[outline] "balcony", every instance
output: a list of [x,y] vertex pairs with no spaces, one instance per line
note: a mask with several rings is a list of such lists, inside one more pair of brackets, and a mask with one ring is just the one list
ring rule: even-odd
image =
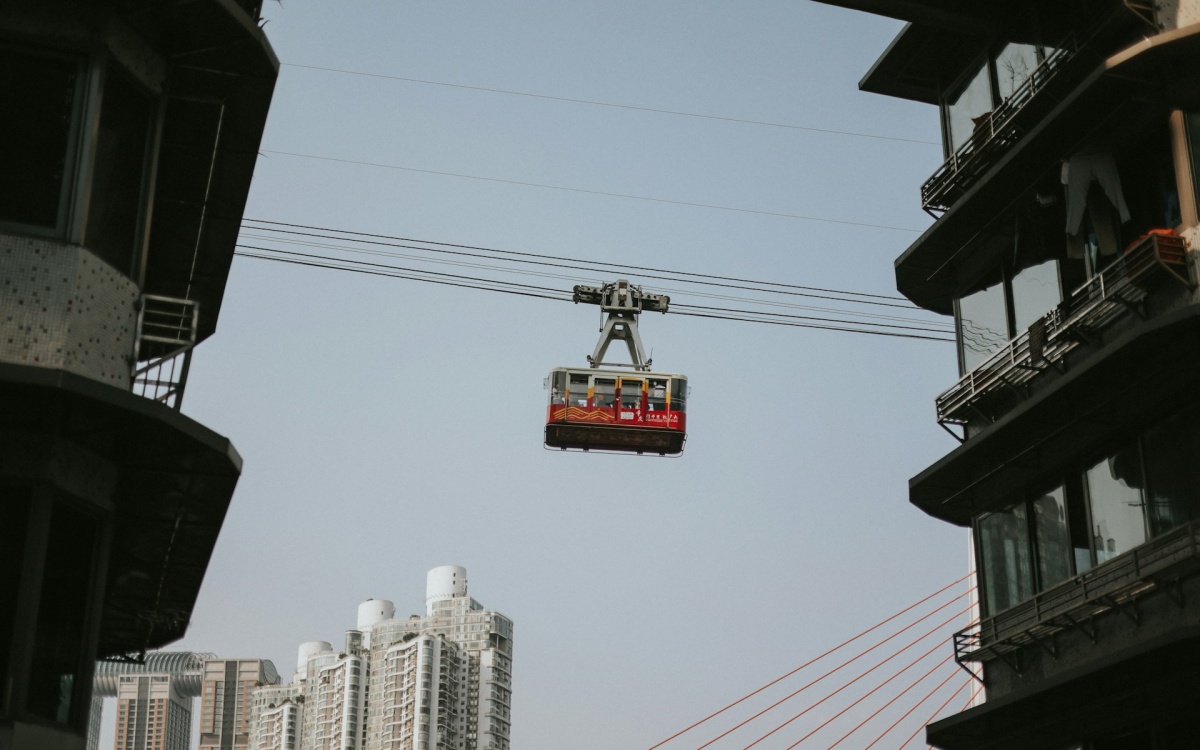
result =
[[1002,157],[1021,137],[1046,107],[1039,106],[1043,101],[1054,97],[1039,96],[1061,78],[1066,64],[1074,58],[1079,46],[1072,36],[1058,48],[1048,52],[1043,60],[1003,103],[982,118],[972,134],[921,187],[921,205],[927,212],[946,211],[967,192],[971,185]]
[[1069,629],[1083,630],[1093,641],[1097,634],[1091,619],[1107,612],[1119,610],[1136,617],[1132,608],[1138,599],[1158,590],[1166,590],[1181,577],[1200,571],[1200,522],[1194,521],[1171,530],[1136,548],[997,614],[955,634],[955,657],[959,664],[1002,659],[1012,666],[1018,650],[1033,643],[1055,655],[1053,635]]
[[1031,383],[1047,372],[1065,370],[1067,356],[1125,316],[1142,312],[1141,305],[1158,279],[1171,279],[1188,288],[1195,287],[1187,263],[1185,242],[1179,236],[1146,235],[1103,271],[1072,292],[1065,300],[936,398],[937,421],[943,425],[966,425],[981,419],[992,423],[1017,398],[1027,397]]

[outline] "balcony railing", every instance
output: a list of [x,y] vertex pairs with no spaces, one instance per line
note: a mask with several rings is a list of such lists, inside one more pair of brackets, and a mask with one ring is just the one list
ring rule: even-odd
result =
[[138,313],[131,387],[134,393],[166,404],[178,410],[181,406],[183,393],[186,385],[191,353],[197,341],[198,307],[197,302],[153,295],[143,295]]
[[1036,644],[1054,654],[1053,634],[1070,629],[1082,629],[1095,638],[1090,619],[1105,612],[1129,608],[1134,602],[1182,573],[1200,571],[1200,522],[1194,521],[1171,530],[1149,542],[1038,594],[1026,601],[983,620],[978,624],[955,634],[955,658],[960,664],[1008,657],[1024,646]]
[[936,398],[936,407],[938,423],[963,425],[980,417],[992,421],[998,416],[982,408],[985,401],[1000,392],[1023,394],[1029,383],[1051,367],[1062,368],[1065,357],[1095,334],[1132,311],[1147,296],[1150,280],[1160,273],[1190,288],[1193,284],[1186,257],[1186,245],[1181,237],[1152,234],[1146,236],[1103,271],[1072,292],[1064,302],[1044,316]]
[[1023,134],[1019,116],[1058,76],[1065,62],[1073,57],[1077,47],[1073,36],[1059,47],[1047,52],[1046,56],[1004,102],[981,119],[972,134],[921,187],[922,206],[928,212],[948,210],[992,164],[996,163]]

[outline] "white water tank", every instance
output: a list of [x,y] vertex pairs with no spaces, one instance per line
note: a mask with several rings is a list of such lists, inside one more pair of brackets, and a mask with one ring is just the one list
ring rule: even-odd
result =
[[453,565],[438,566],[427,573],[427,584],[426,603],[427,615],[432,615],[434,602],[457,597],[465,597],[467,593],[467,573],[465,567]]
[[296,681],[305,679],[307,675],[307,667],[308,661],[311,657],[321,653],[332,651],[332,643],[323,641],[310,641],[301,644],[298,650],[297,665],[295,676]]
[[395,613],[395,604],[388,600],[379,600],[369,599],[358,606],[357,629],[362,630],[369,628],[381,622],[394,619]]

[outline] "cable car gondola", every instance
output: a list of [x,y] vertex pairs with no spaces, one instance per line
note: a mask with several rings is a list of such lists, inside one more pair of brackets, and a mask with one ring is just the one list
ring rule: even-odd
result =
[[[557,367],[551,370],[546,382],[550,394],[544,443],[549,448],[629,452],[641,454],[678,455],[682,453],[686,436],[687,377],[681,374],[651,372],[638,332],[636,317],[644,310],[666,312],[669,298],[663,295],[647,294],[624,279],[601,287],[575,286],[574,301],[599,304],[608,315],[588,368]],[[632,364],[615,364],[602,361],[609,344],[616,339],[625,340]]]

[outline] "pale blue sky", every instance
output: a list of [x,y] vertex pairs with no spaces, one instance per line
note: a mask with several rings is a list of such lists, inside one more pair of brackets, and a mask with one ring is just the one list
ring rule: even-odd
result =
[[[401,615],[422,611],[426,569],[446,563],[468,567],[472,596],[515,619],[513,746],[518,750],[643,748],[966,572],[966,536],[908,506],[906,480],[955,446],[934,421],[932,398],[957,377],[950,344],[659,316],[642,321],[658,369],[688,373],[692,386],[687,453],[672,461],[543,451],[544,377],[551,365],[581,365],[595,343],[597,312],[590,308],[241,259],[234,261],[217,335],[196,350],[184,411],[232,440],[246,460],[243,474],[182,648],[270,658],[290,677],[298,644],[313,639],[340,642],[366,597],[392,599]],[[875,293],[894,293],[892,261],[930,220],[918,206],[918,186],[941,162],[938,146],[726,122],[319,71],[302,65],[937,142],[935,109],[858,92],[855,84],[901,26],[896,22],[799,0],[580,3],[464,0],[319,3],[267,2],[265,28],[283,64],[246,215],[263,219]],[[667,204],[300,158],[282,152],[897,227],[899,231]]]

